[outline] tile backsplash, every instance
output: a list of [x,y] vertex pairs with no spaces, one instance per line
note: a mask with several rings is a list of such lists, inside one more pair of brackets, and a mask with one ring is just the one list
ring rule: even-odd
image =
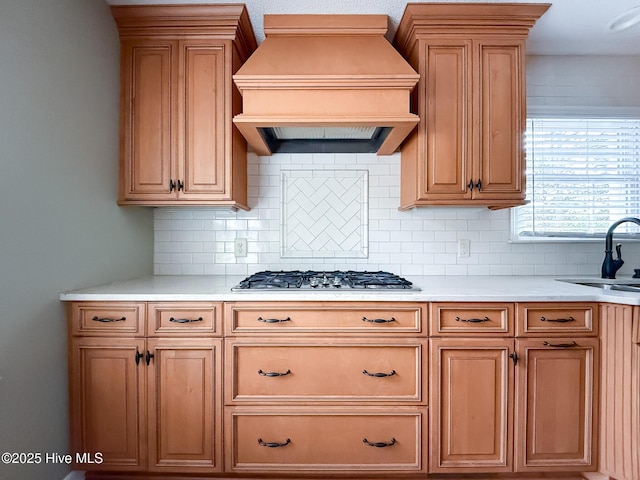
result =
[[[435,207],[399,212],[400,154],[389,155],[379,157],[374,154],[277,154],[266,158],[249,153],[249,204],[252,210],[235,212],[206,208],[159,208],[155,210],[155,273],[159,275],[223,274],[234,275],[247,275],[259,270],[306,269],[330,270],[335,269],[386,270],[403,275],[597,275],[603,258],[603,242],[534,244],[509,244],[510,226],[508,209],[493,211],[483,208]],[[305,254],[315,250],[311,247],[298,258],[284,258],[282,254],[295,248],[291,240],[281,240],[281,232],[297,228],[297,235],[311,227],[293,227],[291,212],[286,220],[281,217],[283,193],[296,203],[301,203],[300,194],[313,199],[313,192],[301,190],[292,195],[292,178],[318,178],[327,180],[319,190],[323,196],[330,195],[336,184],[346,179],[348,186],[357,191],[363,172],[368,172],[368,256],[361,258],[345,258],[343,250],[323,251],[321,247],[313,247],[321,254],[314,256]],[[248,256],[236,258],[234,254],[234,238],[247,238]],[[457,258],[458,239],[470,240],[470,257]],[[350,202],[358,203],[358,199],[347,196]]]
[[281,255],[284,258],[368,258],[368,170],[340,170],[281,170],[281,181],[280,222],[281,228],[280,237]]
[[[154,270],[156,274],[214,274],[245,275],[266,269],[336,269],[387,270],[403,275],[597,275],[604,255],[604,241],[573,243],[510,243],[510,214],[508,209],[493,211],[483,208],[430,207],[399,212],[400,154],[379,157],[373,154],[280,154],[263,158],[249,153],[249,212],[233,212],[208,208],[156,208],[155,213]],[[640,93],[636,87],[640,66],[635,58],[623,57],[557,57],[533,56],[527,58],[527,103],[532,106],[592,106],[603,108],[626,106],[640,109]],[[322,199],[338,191],[340,181],[347,182],[341,204],[328,202],[308,217],[293,207],[311,208],[320,201],[312,198],[315,193]],[[623,253],[626,262],[620,274],[628,274],[640,265],[640,243],[625,242]],[[248,255],[237,259],[234,254],[234,239],[238,237],[247,239]],[[318,241],[313,230],[321,221],[339,231],[339,235],[322,235]],[[469,258],[457,258],[457,242],[462,239],[471,241]],[[343,205],[353,210],[342,213]],[[321,211],[328,206],[335,212]]]

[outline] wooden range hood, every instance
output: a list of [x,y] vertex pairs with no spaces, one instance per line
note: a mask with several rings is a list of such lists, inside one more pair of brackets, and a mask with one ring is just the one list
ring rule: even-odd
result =
[[392,154],[418,123],[419,117],[410,112],[410,93],[420,77],[386,39],[387,15],[264,15],[265,40],[232,78],[242,95],[243,113],[235,116],[233,121],[255,152],[261,156],[278,152],[337,153],[377,152],[379,156]]

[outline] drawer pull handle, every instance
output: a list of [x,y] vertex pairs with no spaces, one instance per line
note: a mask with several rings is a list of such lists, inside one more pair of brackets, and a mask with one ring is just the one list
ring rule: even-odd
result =
[[97,316],[93,316],[92,321],[94,321],[104,323],[126,321],[126,317],[116,318],[101,318]]
[[552,322],[561,323],[566,323],[575,321],[574,317],[571,316],[568,318],[548,319],[543,316],[541,318],[540,316],[540,321]]
[[490,321],[490,320],[486,315],[484,318],[480,319],[481,318],[462,319],[459,317],[455,317],[455,321],[459,322],[472,323],[481,323]]
[[362,321],[365,322],[381,324],[384,323],[389,323],[397,321],[394,317],[393,317],[389,319],[380,319],[382,318],[374,319],[369,319],[366,317],[362,317]]
[[394,370],[393,370],[389,373],[381,373],[383,372],[372,373],[368,372],[366,369],[362,371],[363,374],[372,377],[388,377],[396,375],[396,371]]
[[186,323],[200,322],[203,321],[203,317],[199,317],[196,319],[179,318],[177,319],[173,317],[170,317],[169,321],[175,323],[183,324]]
[[570,343],[568,343],[552,344],[546,341],[542,343],[544,344],[542,345],[551,347],[560,348],[574,348],[578,346],[578,345],[574,340]]
[[291,370],[287,369],[286,371],[281,373],[279,372],[265,372],[261,369],[257,371],[259,375],[269,377],[278,377],[285,376],[291,374]]
[[380,448],[389,447],[395,444],[397,439],[393,438],[392,438],[390,442],[370,442],[365,438],[363,438],[363,443],[364,443],[369,446],[374,447]]
[[282,442],[264,442],[261,437],[260,439],[259,437],[258,442],[260,446],[272,448],[282,447],[287,445],[291,443],[291,439],[287,438],[285,442],[281,443]]
[[259,316],[257,320],[260,322],[267,323],[278,323],[291,321],[291,319],[292,318],[288,317],[284,319],[274,319],[276,318],[270,319],[265,319]]

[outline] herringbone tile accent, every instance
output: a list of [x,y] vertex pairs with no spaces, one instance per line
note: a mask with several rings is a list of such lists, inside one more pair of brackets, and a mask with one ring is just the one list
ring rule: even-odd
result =
[[366,258],[368,254],[368,172],[361,170],[298,170],[296,171],[282,171],[281,182],[282,189],[281,202],[281,256],[285,258]]

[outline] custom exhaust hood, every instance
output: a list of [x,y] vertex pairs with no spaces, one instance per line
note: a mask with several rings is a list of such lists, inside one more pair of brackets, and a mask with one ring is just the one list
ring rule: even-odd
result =
[[335,153],[352,153],[375,152],[382,156],[392,154],[420,120],[410,112],[410,93],[420,77],[386,39],[387,15],[264,15],[265,40],[232,78],[242,95],[243,111],[232,120],[255,152],[262,156],[278,152]]

